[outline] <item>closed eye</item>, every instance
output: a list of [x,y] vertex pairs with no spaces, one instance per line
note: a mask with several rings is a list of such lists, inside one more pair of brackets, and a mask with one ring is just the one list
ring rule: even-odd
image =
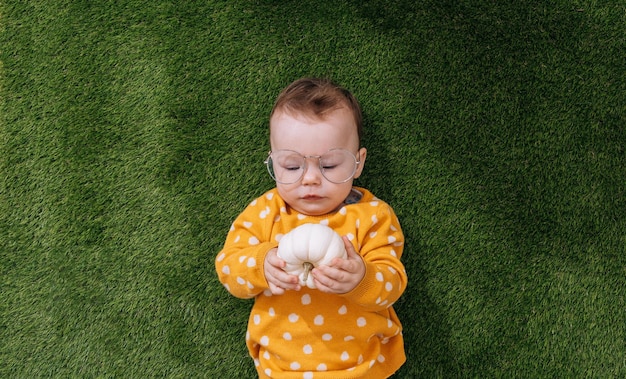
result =
[[285,170],[292,171],[296,171],[301,169],[301,167],[299,166],[287,166],[289,167],[284,167]]

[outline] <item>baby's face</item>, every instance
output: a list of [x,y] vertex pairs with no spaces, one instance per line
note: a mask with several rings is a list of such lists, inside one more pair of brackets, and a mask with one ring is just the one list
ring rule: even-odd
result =
[[320,170],[317,159],[312,158],[306,160],[307,168],[300,180],[292,184],[285,184],[277,183],[277,190],[286,203],[302,214],[318,216],[329,213],[337,209],[348,195],[352,187],[353,179],[361,175],[366,156],[366,148],[359,149],[359,140],[357,130],[353,116],[346,108],[340,108],[327,115],[324,119],[320,119],[287,113],[277,110],[270,120],[270,142],[272,151],[283,150],[293,150],[304,156],[321,156],[332,149],[344,149],[355,155],[360,162],[353,177],[343,183],[332,183],[323,176]]

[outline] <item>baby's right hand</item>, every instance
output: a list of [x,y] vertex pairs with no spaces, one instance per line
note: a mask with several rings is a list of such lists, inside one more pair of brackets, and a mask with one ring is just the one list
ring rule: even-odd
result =
[[290,275],[283,270],[286,264],[285,262],[277,256],[277,248],[272,248],[266,255],[264,265],[264,274],[269,286],[269,288],[273,295],[280,295],[284,294],[285,290],[299,290],[301,289],[297,275]]

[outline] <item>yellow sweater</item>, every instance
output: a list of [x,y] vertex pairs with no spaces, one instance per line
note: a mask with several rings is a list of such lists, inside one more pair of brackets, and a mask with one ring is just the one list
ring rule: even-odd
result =
[[[298,378],[331,379],[366,378],[379,379],[389,377],[405,362],[405,356],[401,325],[392,306],[406,289],[407,276],[400,259],[403,250],[404,238],[397,218],[390,206],[365,189],[355,187],[343,206],[336,212],[322,216],[305,216],[290,208],[280,197],[276,189],[270,190],[252,202],[235,220],[229,232],[223,250],[216,256],[216,269],[220,280],[231,294],[240,298],[255,298],[249,319],[246,343],[261,378]],[[272,295],[264,275],[263,265],[266,253],[277,245],[281,236],[303,223],[324,223],[341,235],[347,235],[365,262],[367,272],[360,284],[350,292],[342,295],[324,293],[318,290],[305,287],[299,291],[288,291],[282,295]]]

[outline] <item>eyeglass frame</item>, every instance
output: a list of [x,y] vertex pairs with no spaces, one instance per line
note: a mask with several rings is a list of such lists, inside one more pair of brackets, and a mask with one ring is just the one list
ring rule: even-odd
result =
[[[269,150],[267,158],[263,161],[271,178],[278,183],[287,185],[299,182],[304,176],[308,168],[307,159],[317,158],[320,172],[325,179],[334,184],[343,184],[354,178],[359,166],[361,163],[360,154],[354,154],[349,150],[341,148],[330,148],[328,151],[321,155],[304,155],[296,151],[289,149],[281,149],[274,151]],[[303,158],[304,162],[302,173],[299,178],[292,182],[282,182],[275,178],[270,167],[270,162],[273,152],[283,152],[281,151],[291,152],[296,154]],[[324,169],[322,165],[321,158],[328,153],[336,150],[340,150],[348,153],[353,158],[355,163],[353,171],[349,177],[342,181],[336,182],[329,179],[324,173]]]

